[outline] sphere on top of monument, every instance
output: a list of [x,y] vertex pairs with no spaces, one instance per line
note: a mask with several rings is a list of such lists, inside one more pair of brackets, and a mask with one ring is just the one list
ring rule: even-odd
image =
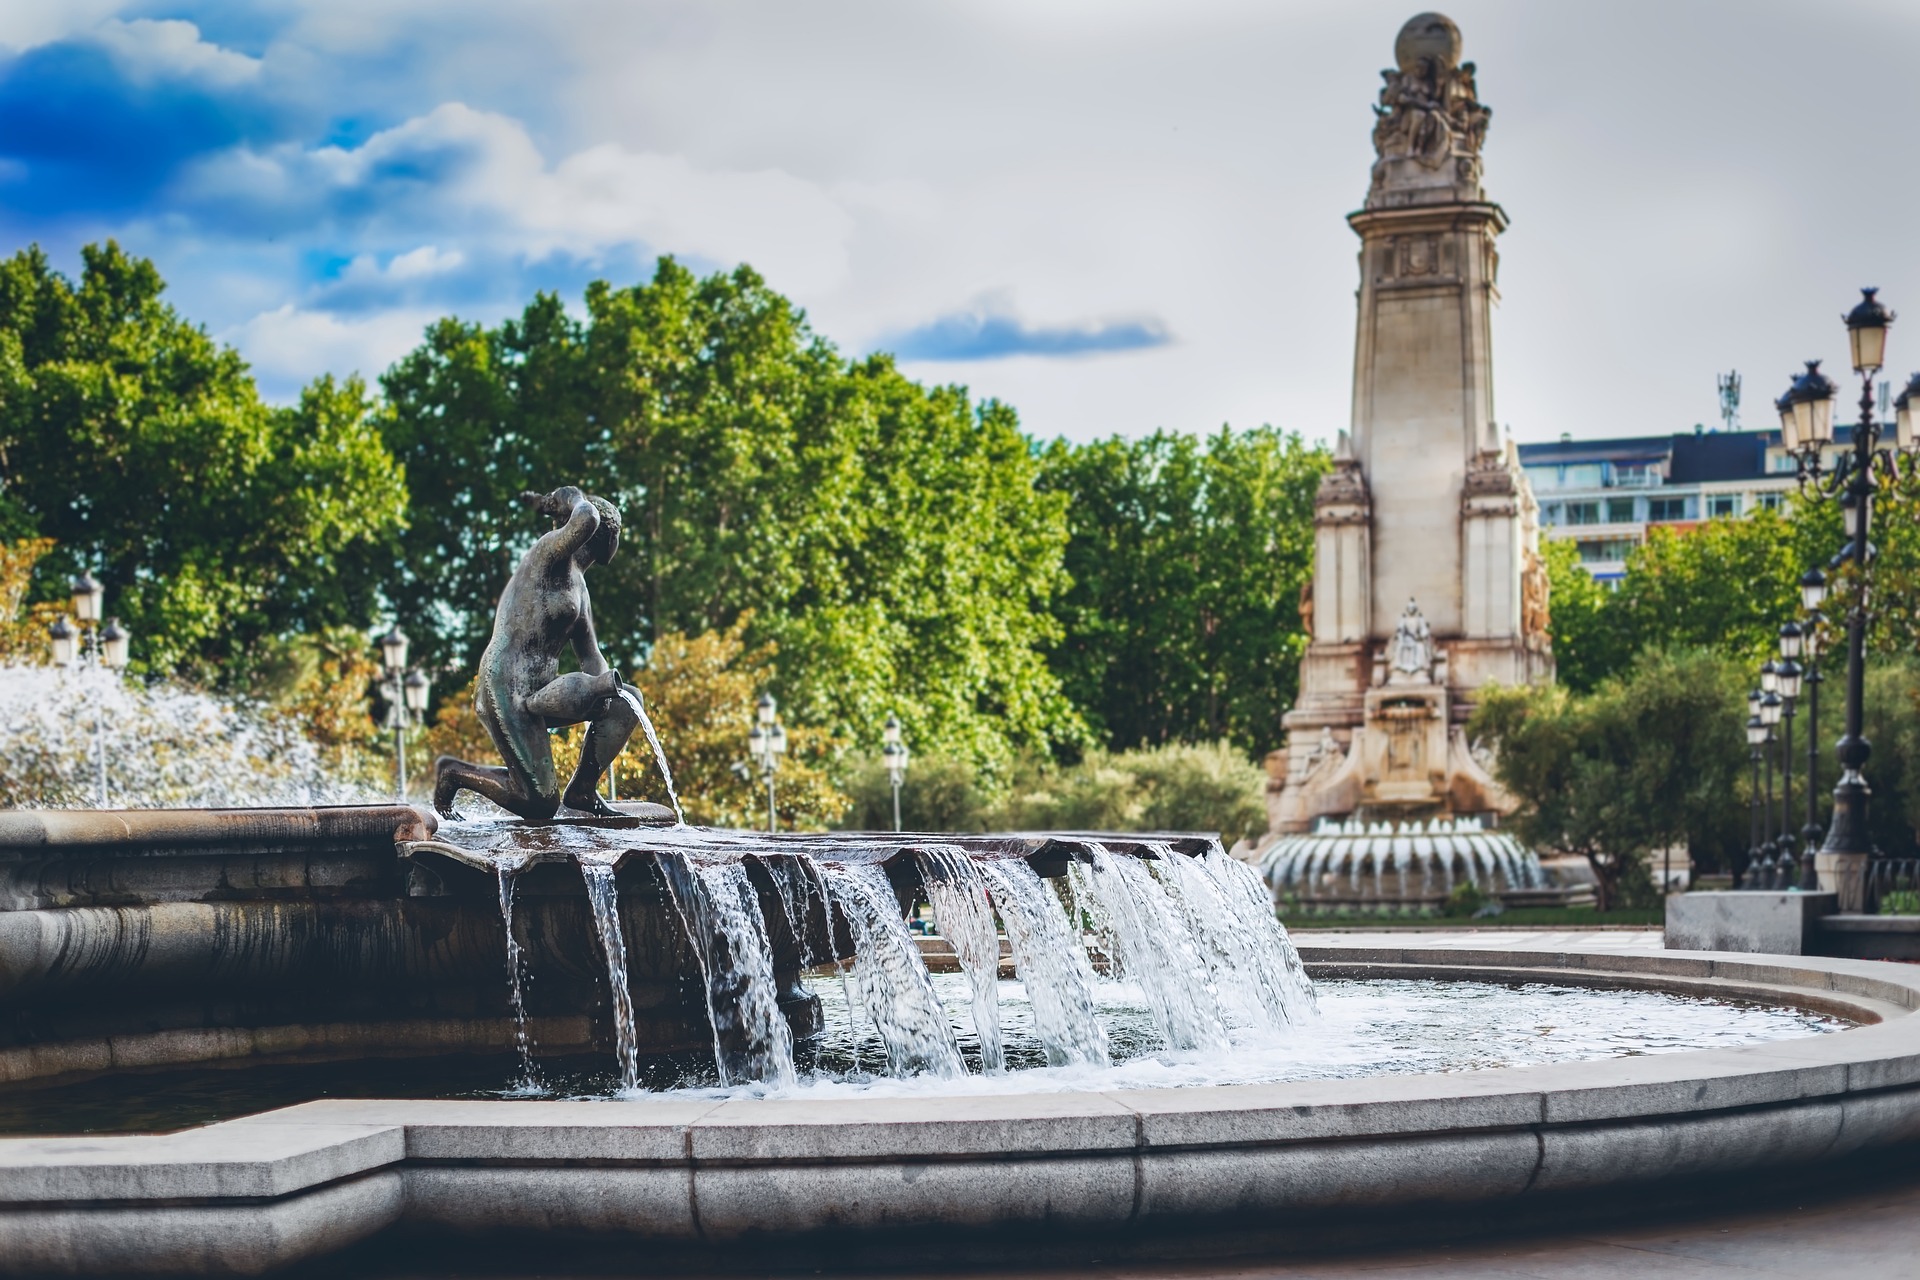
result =
[[1459,66],[1463,50],[1463,39],[1458,26],[1449,18],[1437,12],[1424,12],[1406,21],[1396,38],[1394,49],[1397,66],[1402,73],[1411,75],[1418,71],[1422,59],[1431,58],[1439,69],[1449,71]]

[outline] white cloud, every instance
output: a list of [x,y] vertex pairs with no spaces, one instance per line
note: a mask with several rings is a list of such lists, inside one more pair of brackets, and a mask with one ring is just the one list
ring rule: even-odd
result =
[[616,249],[641,248],[727,264],[748,261],[789,289],[830,289],[846,274],[854,219],[829,191],[773,168],[734,172],[699,168],[681,155],[638,153],[613,144],[594,145],[550,165],[520,121],[458,103],[448,103],[373,136],[357,147],[234,149],[204,163],[188,178],[184,192],[201,204],[231,201],[300,209],[364,227],[440,226],[536,261],[557,253],[591,260]]
[[87,40],[103,48],[131,81],[139,85],[167,79],[194,81],[217,88],[229,88],[258,79],[261,69],[260,60],[203,40],[198,25],[179,19],[159,20],[140,18],[126,21],[116,19],[103,22],[84,35]]
[[342,317],[325,311],[303,310],[290,303],[259,314],[216,335],[219,340],[239,348],[264,382],[298,386],[327,371],[342,376],[357,372],[371,381],[396,360],[418,345],[427,326],[439,315],[435,310],[395,309],[364,316]]
[[443,250],[433,245],[424,245],[415,249],[391,256],[383,265],[373,254],[361,254],[352,259],[340,275],[343,281],[357,284],[385,281],[415,281],[448,274],[457,270],[466,263],[466,255],[458,249]]

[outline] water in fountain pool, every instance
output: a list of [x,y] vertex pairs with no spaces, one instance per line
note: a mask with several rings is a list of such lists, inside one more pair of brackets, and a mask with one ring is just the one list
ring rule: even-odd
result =
[[[1007,1072],[979,1074],[979,1044],[971,1029],[972,986],[963,972],[929,979],[968,1074],[903,1078],[875,1073],[888,1054],[871,1022],[850,1020],[835,977],[817,979],[828,1023],[812,1063],[791,1085],[719,1085],[710,1060],[647,1061],[640,1068],[647,1095],[830,1097],[940,1095],[1199,1086],[1457,1071],[1711,1049],[1812,1035],[1843,1028],[1841,1020],[1796,1010],[1644,991],[1426,980],[1332,980],[1319,983],[1320,1015],[1310,1033],[1238,1038],[1223,1054],[1166,1050],[1145,996],[1135,984],[1103,980],[1094,983],[1095,1007],[1110,1037],[1112,1066],[1054,1065],[1034,1028],[1034,1006],[1019,981],[999,982],[998,1000]],[[149,1131],[184,1127],[319,1097],[525,1098],[516,1056],[115,1074],[80,1084],[0,1093],[0,1133]],[[532,1096],[612,1100],[622,1096],[604,1058],[543,1061],[544,1093]]]

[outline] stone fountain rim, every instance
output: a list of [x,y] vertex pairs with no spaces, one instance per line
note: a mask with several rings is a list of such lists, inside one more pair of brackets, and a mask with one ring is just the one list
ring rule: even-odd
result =
[[182,1267],[278,1265],[323,1253],[400,1223],[425,1231],[539,1235],[561,1229],[653,1247],[831,1240],[899,1232],[1081,1233],[1105,1251],[1118,1237],[1258,1222],[1300,1244],[1361,1205],[1376,1225],[1384,1208],[1421,1222],[1479,1205],[1551,1205],[1669,1178],[1780,1177],[1920,1136],[1920,970],[1876,961],[1720,954],[1313,947],[1313,961],[1360,974],[1643,984],[1846,1010],[1863,1025],[1823,1035],[1720,1050],[1446,1074],[1191,1088],[857,1099],[648,1099],[625,1102],[322,1100],[165,1136],[0,1139],[0,1265],[104,1274],[174,1256]]

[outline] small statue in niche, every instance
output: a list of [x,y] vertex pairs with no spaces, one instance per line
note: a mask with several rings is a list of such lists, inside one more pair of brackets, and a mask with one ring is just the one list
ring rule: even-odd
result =
[[1398,623],[1395,634],[1389,644],[1388,662],[1390,683],[1431,683],[1435,656],[1430,625],[1419,610],[1414,600],[1410,598]]
[[[443,755],[435,761],[434,807],[443,817],[458,818],[452,804],[460,790],[471,790],[529,821],[547,822],[562,806],[600,816],[616,815],[598,796],[598,782],[640,722],[641,693],[610,668],[598,645],[584,571],[611,561],[617,550],[621,524],[618,511],[605,500],[586,496],[575,486],[563,486],[548,494],[523,493],[520,501],[558,523],[524,555],[499,599],[492,636],[476,672],[475,710],[505,765],[485,766]],[[562,793],[547,736],[550,729],[583,723],[588,725],[578,767]],[[558,670],[561,651],[571,645],[581,669],[562,676]]]

